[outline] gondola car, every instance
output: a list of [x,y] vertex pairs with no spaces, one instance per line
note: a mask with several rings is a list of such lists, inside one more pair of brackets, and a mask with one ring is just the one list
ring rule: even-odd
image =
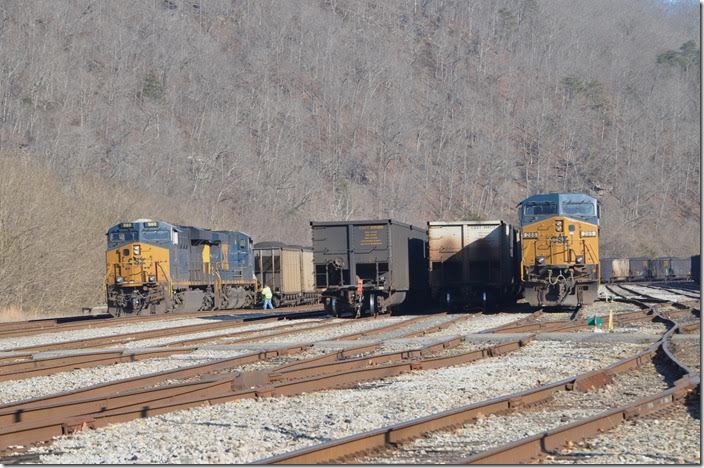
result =
[[574,306],[593,303],[596,299],[599,283],[599,254],[600,206],[597,200],[589,195],[577,193],[549,193],[532,195],[518,204],[521,229],[522,250],[520,276],[526,300],[533,306],[543,306],[562,305]]
[[500,304],[514,302],[519,288],[517,276],[519,266],[520,250],[517,229],[502,220],[497,221],[458,221],[446,222],[442,221],[428,222],[429,280],[431,296],[436,303],[441,303],[452,309],[462,309],[479,304],[489,308]]
[[427,274],[427,232],[423,229],[389,219],[380,220],[317,222],[311,221],[316,288],[321,292],[326,309],[336,315],[352,312],[358,317],[364,314],[375,315],[402,308],[410,303],[426,299],[428,285]]
[[255,274],[260,286],[269,285],[274,295],[271,301],[275,307],[304,304],[318,302],[319,296],[315,290],[314,277],[313,252],[311,247],[306,247],[295,245],[287,245],[281,242],[259,242],[254,244],[255,268]]
[[689,280],[692,278],[691,261],[691,257],[672,257],[670,260],[670,271],[667,279],[674,280]]
[[635,257],[629,259],[629,274],[628,281],[646,281],[651,278],[650,267],[650,259],[646,257]]
[[236,231],[212,231],[208,229],[179,225],[147,219],[139,219],[132,222],[119,223],[110,228],[107,233],[106,270],[105,280],[108,310],[112,315],[135,314],[152,314],[185,311],[240,308],[254,305],[256,298],[256,279],[254,275],[252,240],[247,234]]
[[629,275],[629,259],[625,258],[602,258],[600,262],[601,267],[600,278],[602,283],[618,282],[627,280]]

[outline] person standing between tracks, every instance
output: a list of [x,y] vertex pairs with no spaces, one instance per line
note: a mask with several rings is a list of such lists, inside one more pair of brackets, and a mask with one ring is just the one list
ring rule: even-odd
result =
[[273,294],[269,286],[265,284],[262,290],[261,289],[261,293],[263,300],[263,309],[272,309],[274,308],[271,301],[273,296]]

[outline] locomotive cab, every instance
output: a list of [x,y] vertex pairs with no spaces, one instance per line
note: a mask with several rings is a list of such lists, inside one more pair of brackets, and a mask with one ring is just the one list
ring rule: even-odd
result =
[[521,245],[522,254],[521,267],[521,281],[524,287],[524,296],[532,306],[566,305],[577,306],[594,302],[597,296],[599,280],[599,254],[598,247],[600,206],[596,199],[585,194],[571,193],[562,194],[553,193],[533,195],[520,203]]
[[[178,243],[178,229],[167,223],[148,220],[138,220],[134,222],[121,223],[110,228],[107,233],[106,270],[105,280],[109,311],[115,315],[123,313],[138,313],[148,305],[162,304],[159,309],[166,308],[172,287],[170,273],[170,246]],[[153,313],[164,312],[155,307],[151,307]]]

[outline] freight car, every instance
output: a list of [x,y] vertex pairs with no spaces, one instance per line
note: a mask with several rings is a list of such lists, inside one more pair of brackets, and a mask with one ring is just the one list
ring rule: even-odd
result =
[[218,231],[145,219],[139,219],[132,222],[120,223],[110,228],[107,233],[106,270],[105,280],[108,310],[112,315],[133,314],[151,314],[195,310],[228,309],[247,307],[255,304],[256,290],[252,246],[252,239],[245,233],[234,231]]
[[626,281],[629,276],[629,259],[625,258],[602,258],[600,262],[601,266],[600,273],[600,278],[602,283]]
[[497,221],[480,221],[428,222],[429,283],[432,300],[452,308],[461,308],[478,304],[490,307],[505,302],[515,301],[518,290],[518,274],[520,250],[516,229],[502,220]]
[[665,281],[670,278],[670,273],[671,261],[669,257],[661,257],[663,258],[648,259],[648,278],[653,281]]
[[701,259],[701,255],[695,255],[691,257],[691,273],[692,279],[695,283],[700,284]]
[[668,280],[689,280],[692,278],[691,261],[691,257],[670,257],[670,270],[668,276]]
[[272,301],[274,307],[304,304],[318,302],[318,295],[315,289],[314,278],[313,253],[312,248],[293,245],[287,245],[281,242],[260,242],[255,244],[253,248],[255,260],[255,274],[260,286],[268,285],[274,294]]
[[533,195],[518,204],[521,229],[521,239],[522,249],[520,274],[526,300],[533,306],[574,305],[590,304],[596,300],[599,283],[599,231],[600,205],[596,199],[588,195],[577,193],[550,193]]
[[316,286],[321,292],[326,309],[337,315],[350,310],[358,317],[364,313],[374,315],[403,307],[412,301],[423,299],[427,292],[427,234],[425,230],[389,219],[343,222],[311,222]]
[[651,278],[650,269],[650,259],[643,257],[635,257],[629,259],[629,272],[628,281],[646,281]]

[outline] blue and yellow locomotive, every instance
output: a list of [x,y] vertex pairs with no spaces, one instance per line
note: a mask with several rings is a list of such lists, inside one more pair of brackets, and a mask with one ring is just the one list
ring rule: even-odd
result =
[[600,205],[596,199],[588,195],[577,193],[550,193],[534,195],[520,202],[521,248],[522,253],[520,274],[526,300],[533,306],[543,306],[562,305],[577,306],[594,302],[597,297],[599,282],[599,231]]
[[105,280],[108,309],[112,315],[133,314],[151,314],[184,311],[243,308],[253,305],[256,301],[256,279],[254,273],[253,241],[247,234],[235,231],[217,231],[145,219],[117,224],[107,231],[106,272]]

